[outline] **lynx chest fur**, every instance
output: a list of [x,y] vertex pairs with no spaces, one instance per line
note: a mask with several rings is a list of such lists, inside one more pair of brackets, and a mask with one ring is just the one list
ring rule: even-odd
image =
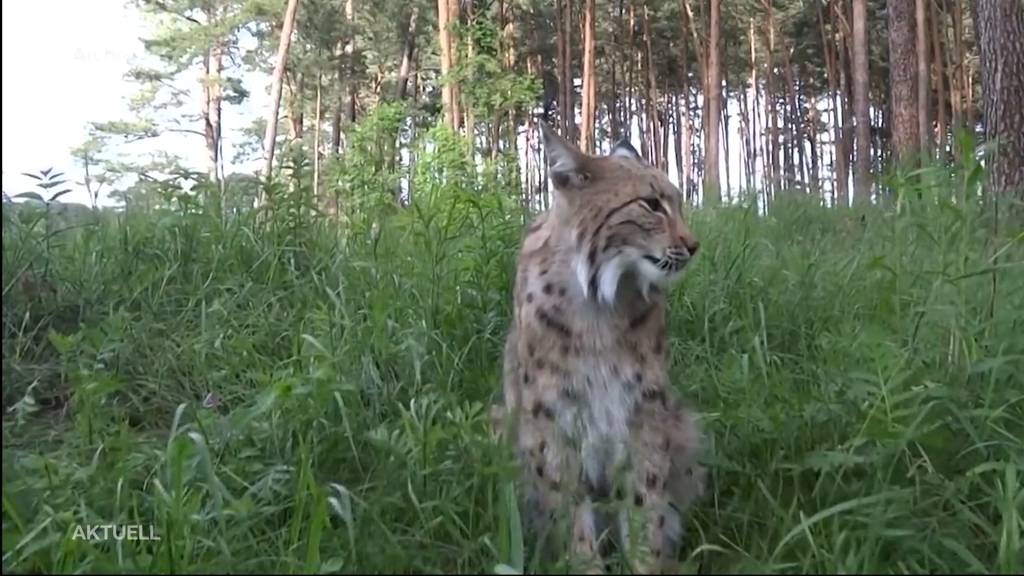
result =
[[[681,513],[701,491],[703,472],[699,465],[700,435],[694,415],[680,403],[669,380],[665,294],[698,249],[698,243],[683,221],[680,193],[662,173],[644,164],[629,144],[618,144],[609,156],[587,156],[544,126],[544,140],[555,191],[553,207],[534,222],[523,241],[518,262],[514,295],[514,312],[504,354],[504,418],[522,466],[529,516],[537,526],[561,516],[572,520],[572,556],[593,571],[599,567],[598,543],[604,536],[623,540],[632,525],[643,531],[643,549],[636,561],[643,572],[671,566],[681,534]],[[616,523],[602,523],[593,505],[606,500],[622,502]]]

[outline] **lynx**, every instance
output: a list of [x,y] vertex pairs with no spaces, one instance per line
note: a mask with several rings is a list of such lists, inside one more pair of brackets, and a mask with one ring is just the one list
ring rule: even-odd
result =
[[607,559],[603,545],[610,542],[624,552],[637,542],[626,555],[641,573],[664,572],[674,567],[682,532],[682,515],[703,490],[705,471],[699,463],[703,442],[696,415],[679,400],[669,380],[667,347],[665,294],[697,252],[700,244],[683,221],[681,193],[663,173],[645,163],[629,143],[623,140],[605,156],[586,155],[542,123],[541,130],[554,192],[552,207],[533,222],[521,244],[514,289],[514,313],[504,350],[503,405],[492,414],[513,446],[522,471],[527,519],[537,533],[543,533],[563,519],[571,525],[571,544],[564,551],[586,571],[600,574]]

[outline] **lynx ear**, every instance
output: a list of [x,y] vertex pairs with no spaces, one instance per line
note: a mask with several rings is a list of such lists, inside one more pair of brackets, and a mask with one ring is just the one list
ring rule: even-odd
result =
[[619,157],[628,158],[642,163],[643,161],[640,155],[627,139],[623,138],[613,146],[609,155],[613,157]]
[[543,121],[539,121],[540,128],[547,159],[550,177],[556,189],[564,191],[571,188],[577,187],[589,181],[590,175],[585,168],[586,156],[575,146],[559,135]]

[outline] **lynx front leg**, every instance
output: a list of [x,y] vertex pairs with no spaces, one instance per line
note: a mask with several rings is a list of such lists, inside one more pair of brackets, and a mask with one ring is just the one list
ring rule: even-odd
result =
[[[557,549],[568,553],[574,571],[596,574],[602,573],[595,513],[590,500],[584,496],[579,488],[581,467],[579,455],[565,439],[553,421],[553,416],[542,401],[535,401],[526,412],[520,432],[520,452],[523,460],[525,480],[529,490],[529,514],[533,530]],[[558,521],[563,519],[571,520],[571,525]]]
[[631,438],[631,474],[632,502],[627,503],[629,513],[625,515],[627,533],[631,532],[634,552],[631,556],[639,573],[664,573],[675,568],[677,555],[682,535],[682,520],[680,506],[685,507],[699,494],[700,470],[696,462],[699,445],[699,435],[691,415],[683,410],[671,407],[657,391],[644,394],[646,402],[639,408]]
[[646,574],[666,573],[674,566],[680,535],[681,522],[679,513],[672,503],[665,483],[670,469],[668,458],[658,454],[636,450],[633,455],[633,465],[629,482],[632,494],[619,512],[620,536],[626,552],[626,559],[632,566],[635,573]]

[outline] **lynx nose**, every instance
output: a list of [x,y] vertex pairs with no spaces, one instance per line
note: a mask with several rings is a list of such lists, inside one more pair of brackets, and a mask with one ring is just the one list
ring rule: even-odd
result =
[[681,245],[685,247],[689,253],[691,257],[695,255],[699,249],[700,245],[699,241],[695,238],[691,236],[684,235],[679,237],[679,241]]

